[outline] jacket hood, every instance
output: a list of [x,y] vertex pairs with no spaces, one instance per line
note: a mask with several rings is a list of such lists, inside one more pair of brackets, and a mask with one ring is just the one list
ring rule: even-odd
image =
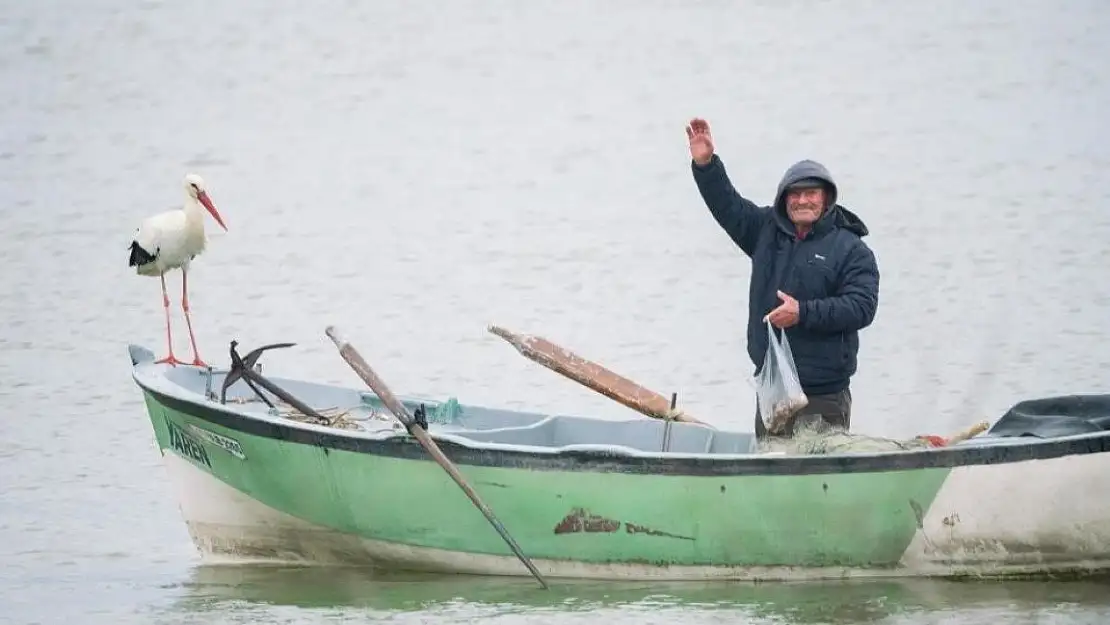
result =
[[795,230],[785,211],[785,198],[787,187],[804,179],[817,179],[824,183],[829,196],[827,209],[814,227],[814,233],[819,234],[830,229],[834,225],[850,231],[861,237],[868,236],[868,228],[860,217],[845,207],[837,204],[838,188],[831,174],[825,166],[818,162],[807,159],[795,163],[787,169],[777,187],[773,209],[774,218],[780,229],[792,235]]

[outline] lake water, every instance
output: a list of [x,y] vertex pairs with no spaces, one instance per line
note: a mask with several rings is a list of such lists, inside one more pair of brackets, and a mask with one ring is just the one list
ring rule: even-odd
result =
[[[665,394],[703,421],[750,428],[754,401],[743,337],[749,263],[712,221],[691,180],[683,125],[693,115],[707,118],[736,186],[766,204],[784,168],[799,158],[817,158],[839,178],[842,201],[866,220],[882,274],[879,316],[863,336],[852,429],[885,436],[945,434],[997,416],[1016,401],[1046,394],[1107,391],[1110,362],[1110,192],[1103,182],[1110,163],[1109,9],[1096,0],[984,2],[427,2],[422,3],[105,0],[0,1],[0,264],[0,623],[442,622],[553,623],[1102,623],[1110,617],[1107,583],[981,583],[913,582],[819,585],[649,585],[563,584],[544,594],[530,580],[376,579],[350,572],[200,567],[181,521],[125,356],[129,341],[164,349],[159,281],[135,276],[125,264],[130,237],[142,217],[180,205],[185,172],[202,174],[231,231],[215,233],[191,273],[193,317],[203,358],[226,366],[228,345],[294,341],[296,348],[266,356],[268,371],[359,385],[322,331],[336,323],[397,392],[457,396],[463,402],[627,416],[629,411],[523,358],[484,328],[490,323],[545,336]],[[190,356],[183,320],[175,307],[175,349]],[[176,308],[180,275],[168,279]]]

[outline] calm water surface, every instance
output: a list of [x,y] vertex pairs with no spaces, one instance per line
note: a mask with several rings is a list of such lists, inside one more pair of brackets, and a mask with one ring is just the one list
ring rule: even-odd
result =
[[[683,125],[694,114],[708,118],[736,186],[767,203],[783,170],[797,158],[818,158],[840,178],[842,201],[866,220],[883,275],[879,317],[864,334],[853,429],[888,436],[952,432],[1038,394],[1107,391],[1110,304],[1110,133],[1107,128],[1110,9],[1094,0],[955,3],[677,2],[285,2],[1,1],[0,6],[0,316],[0,623],[420,622],[1105,623],[1110,616],[1106,583],[963,584],[934,582],[833,585],[651,585],[563,584],[544,594],[527,580],[377,579],[347,571],[201,568],[179,518],[125,355],[129,341],[163,349],[159,282],[136,277],[125,267],[129,238],[141,217],[181,204],[180,178],[189,170],[203,174],[231,232],[216,234],[191,274],[193,313],[203,357],[226,366],[228,342],[296,341],[296,349],[268,357],[269,371],[357,385],[322,332],[337,323],[396,391],[458,396],[464,402],[626,416],[628,411],[522,358],[484,329],[487,323],[542,334],[666,394],[675,391],[688,411],[722,426],[750,427],[753,402],[742,339],[749,265],[710,218],[690,179]],[[176,313],[176,349],[189,355],[180,313]]]

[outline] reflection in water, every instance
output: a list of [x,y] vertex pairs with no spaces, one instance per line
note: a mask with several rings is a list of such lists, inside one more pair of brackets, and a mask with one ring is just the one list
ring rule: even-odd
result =
[[651,614],[669,613],[687,622],[726,611],[759,622],[822,623],[935,622],[944,613],[981,613],[988,620],[1006,613],[1017,614],[1082,606],[1087,616],[1100,612],[1110,616],[1110,579],[1099,579],[1070,582],[960,582],[936,580],[900,580],[800,583],[603,583],[575,580],[552,580],[551,590],[543,591],[529,578],[508,578],[387,573],[352,568],[253,566],[196,566],[174,612],[251,611],[264,605],[313,609],[346,616],[429,615],[479,617],[538,616],[558,610],[561,622],[576,613],[597,615],[613,610]]

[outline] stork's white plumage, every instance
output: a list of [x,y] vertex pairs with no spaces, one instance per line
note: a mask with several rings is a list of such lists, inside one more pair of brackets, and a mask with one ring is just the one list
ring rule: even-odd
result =
[[207,240],[203,224],[204,214],[202,208],[208,212],[226,232],[227,228],[209,197],[203,179],[195,174],[188,174],[184,180],[186,196],[182,209],[168,211],[151,216],[141,223],[130,245],[129,266],[136,266],[136,273],[141,276],[160,277],[165,311],[168,355],[157,363],[182,364],[173,354],[169,312],[169,300],[164,277],[167,270],[178,269],[182,270],[182,307],[189,331],[194,357],[193,365],[207,366],[199,357],[191,324],[187,290],[187,273],[191,261],[205,249]]

